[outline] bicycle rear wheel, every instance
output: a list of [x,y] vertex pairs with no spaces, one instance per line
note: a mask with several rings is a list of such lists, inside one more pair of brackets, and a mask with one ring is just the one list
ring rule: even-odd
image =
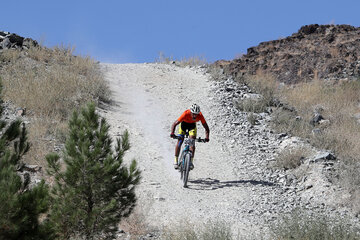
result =
[[183,187],[187,187],[187,185],[189,174],[190,168],[191,154],[187,153],[185,156],[185,162],[183,172],[184,173],[183,180]]

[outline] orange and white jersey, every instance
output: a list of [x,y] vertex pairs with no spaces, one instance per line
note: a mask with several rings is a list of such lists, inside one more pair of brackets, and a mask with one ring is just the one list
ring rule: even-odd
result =
[[200,121],[201,121],[202,124],[206,123],[205,119],[202,114],[201,112],[197,115],[195,119],[193,119],[191,113],[190,109],[189,109],[185,111],[184,111],[181,116],[177,119],[179,122],[194,123]]

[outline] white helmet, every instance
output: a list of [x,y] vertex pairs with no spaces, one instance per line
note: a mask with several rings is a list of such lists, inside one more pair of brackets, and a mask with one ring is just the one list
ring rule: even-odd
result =
[[190,108],[191,113],[195,114],[199,114],[200,112],[200,108],[197,104],[193,104]]

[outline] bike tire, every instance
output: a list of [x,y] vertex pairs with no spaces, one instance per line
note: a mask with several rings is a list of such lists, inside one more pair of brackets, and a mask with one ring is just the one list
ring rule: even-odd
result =
[[188,178],[189,176],[190,169],[191,153],[190,155],[189,153],[185,155],[185,162],[184,166],[185,165],[183,170],[184,174],[183,179],[183,187],[187,187]]
[[180,169],[179,167],[180,171],[180,179],[182,180],[184,176],[184,165],[183,160],[180,165]]
[[180,155],[179,162],[180,160],[179,172],[180,170],[180,177],[181,181],[183,179],[184,165],[183,157],[184,155],[184,151],[182,151]]

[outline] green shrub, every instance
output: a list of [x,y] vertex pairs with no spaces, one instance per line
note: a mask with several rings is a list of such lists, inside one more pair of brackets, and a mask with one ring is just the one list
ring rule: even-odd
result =
[[[7,124],[5,121],[0,121],[0,212],[0,239],[54,239],[53,229],[45,217],[44,221],[40,221],[40,216],[44,214],[48,211],[50,198],[48,188],[44,181],[31,188],[29,187],[30,179],[30,175],[24,175],[24,180],[22,180],[16,171],[16,166],[21,165],[21,161],[23,157],[28,151],[30,146],[27,140],[27,132],[25,126],[20,120],[16,120]],[[0,84],[0,93],[2,88]],[[2,101],[0,98],[0,105]],[[1,117],[2,111],[0,112]]]
[[108,237],[114,237],[118,224],[123,217],[127,217],[132,211],[136,203],[135,188],[140,180],[140,172],[137,168],[136,162],[134,159],[128,169],[123,163],[123,156],[130,147],[127,131],[123,134],[122,139],[118,138],[114,151],[112,147],[112,141],[108,131],[110,127],[105,120],[96,113],[94,104],[90,104],[85,108],[83,108],[80,114],[75,111],[69,122],[69,136],[66,142],[63,159],[67,168],[63,172],[59,162],[60,156],[56,154],[49,154],[47,158],[49,169],[48,173],[55,178],[55,184],[53,188],[53,202],[51,212],[51,220],[60,236],[65,239],[76,236],[81,236],[91,240],[104,232]]

